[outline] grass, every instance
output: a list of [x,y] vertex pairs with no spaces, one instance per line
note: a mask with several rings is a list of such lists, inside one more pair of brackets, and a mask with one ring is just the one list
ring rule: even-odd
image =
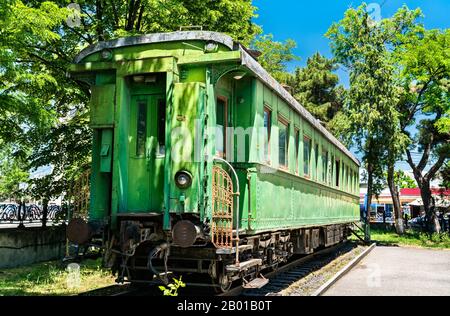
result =
[[400,236],[392,229],[375,229],[371,228],[371,239],[376,242],[383,245],[394,246],[406,246],[427,248],[444,249],[450,249],[450,236],[447,234],[434,234],[430,236],[425,233],[407,230],[405,234]]
[[17,296],[44,295],[72,295],[115,284],[114,279],[109,270],[101,268],[101,259],[95,260],[87,260],[80,263],[79,282],[71,283],[71,279],[65,265],[58,261],[39,263],[24,267],[7,269],[0,270],[0,296],[9,295]]

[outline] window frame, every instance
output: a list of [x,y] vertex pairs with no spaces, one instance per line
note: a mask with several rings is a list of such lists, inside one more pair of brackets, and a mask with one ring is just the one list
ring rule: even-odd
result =
[[323,145],[322,147],[322,183],[328,184],[328,167],[329,153]]
[[226,160],[227,158],[227,140],[228,114],[228,98],[222,95],[218,95],[216,98],[216,128],[217,126],[217,101],[221,101],[224,102],[224,113],[223,142],[223,152],[218,151],[216,147],[216,156]]
[[298,175],[299,175],[299,167],[300,165],[299,160],[300,142],[300,128],[294,126],[294,130],[295,146],[295,174]]
[[[303,176],[308,179],[311,179],[311,160],[312,142],[312,138],[309,136],[305,134],[303,136]],[[306,139],[309,143],[308,160],[306,165],[305,160],[305,155]],[[305,173],[305,166],[307,166],[308,173]]]
[[[280,169],[285,170],[289,170],[289,136],[290,138],[289,132],[290,126],[290,122],[280,115],[278,115],[278,126],[279,132],[280,130],[280,124],[284,125],[286,127],[285,146],[285,164],[281,164],[280,160],[280,156],[279,154],[278,160],[278,164]],[[281,150],[280,143],[280,132],[278,134],[278,155],[280,152],[280,148]]]
[[[135,151],[134,153],[136,158],[145,158],[147,154],[147,150],[148,118],[148,98],[136,99],[136,132]],[[141,122],[143,123],[141,126]]]
[[339,157],[335,157],[335,174],[334,185],[336,188],[340,188],[342,183],[341,182],[340,176],[341,174],[341,161]]
[[[157,152],[157,156],[160,157],[164,157],[166,153],[166,134],[166,123],[167,107],[167,103],[165,99],[166,98],[161,98],[157,99],[157,121],[158,119],[157,126],[157,146],[158,144]],[[162,148],[164,148],[164,152],[162,152]]]
[[[269,106],[265,105],[264,104],[263,111],[263,127],[266,129],[267,133],[267,145],[266,143],[266,139],[264,139],[264,155],[264,159],[267,164],[271,164],[271,139],[272,119],[272,110]],[[268,113],[268,126],[264,126],[264,117],[265,113]],[[265,151],[266,147],[265,146],[267,146],[267,156]]]
[[314,143],[315,161],[314,160],[315,175],[316,181],[319,181],[319,174],[318,170],[319,164],[319,158],[320,146],[318,142],[316,140]]

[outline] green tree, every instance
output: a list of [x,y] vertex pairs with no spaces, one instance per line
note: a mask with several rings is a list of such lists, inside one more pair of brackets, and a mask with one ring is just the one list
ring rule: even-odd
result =
[[441,187],[446,189],[450,189],[450,162],[447,162],[445,166],[442,169],[440,174],[441,176],[441,181],[440,185]]
[[[0,26],[0,54],[2,61],[2,72],[0,72],[0,81],[2,85],[0,92],[0,121],[7,122],[0,131],[0,142],[12,148],[9,157],[20,156],[22,161],[21,168],[27,170],[53,164],[59,172],[50,183],[56,183],[58,178],[64,178],[64,172],[52,157],[61,157],[72,152],[64,152],[53,146],[52,142],[58,141],[66,144],[67,148],[79,148],[83,137],[83,129],[53,136],[50,132],[55,129],[59,129],[77,119],[84,112],[89,96],[89,88],[83,83],[66,77],[66,68],[79,48],[75,46],[70,49],[66,47],[72,44],[71,37],[63,32],[62,27],[71,11],[50,2],[34,3],[30,2],[26,5],[19,1],[11,1],[7,5],[3,4],[2,9],[5,14]],[[36,192],[36,185],[29,187],[29,193],[36,198],[42,198],[42,194]],[[55,188],[45,187],[50,193]],[[36,154],[40,152],[44,152],[40,157]],[[59,193],[64,190],[61,186]],[[89,141],[86,148],[90,148]]]
[[413,178],[412,178],[402,170],[399,170],[394,172],[394,181],[395,185],[402,189],[406,189],[417,188],[417,184]]
[[332,124],[329,124],[335,116],[341,109],[343,105],[345,89],[339,84],[339,78],[334,72],[338,67],[333,61],[324,57],[320,53],[316,53],[312,57],[308,58],[306,67],[296,69],[295,73],[293,86],[294,96],[306,109],[318,119],[327,125],[328,128],[332,130]]
[[11,199],[20,202],[27,194],[27,187],[22,187],[22,183],[28,186],[29,178],[29,174],[26,170],[26,165],[20,156],[14,156],[12,153],[12,146],[3,146],[0,152],[0,200]]
[[[87,0],[76,1],[80,8],[80,15],[66,6],[73,1],[63,0],[49,1],[25,0],[0,1],[0,61],[0,144],[14,146],[11,155],[22,155],[22,161],[28,162],[24,169],[51,165],[53,172],[48,177],[34,180],[30,192],[38,198],[48,198],[62,193],[67,187],[66,180],[77,176],[77,171],[89,161],[91,145],[91,135],[88,127],[90,88],[85,82],[66,76],[66,70],[76,54],[83,48],[98,41],[112,39],[117,37],[155,32],[177,31],[184,26],[200,26],[205,30],[224,32],[248,46],[256,35],[261,33],[261,28],[251,21],[256,17],[256,9],[250,0],[142,0],[125,1]],[[80,23],[68,23],[70,16],[77,16]]]
[[[331,41],[332,50],[337,61],[350,71],[350,86],[342,114],[336,120],[336,128],[342,133],[343,139],[347,144],[355,146],[357,150],[363,154],[363,160],[368,176],[368,208],[370,208],[374,182],[378,179],[383,177],[383,170],[388,166],[388,184],[393,198],[398,196],[393,177],[394,165],[407,141],[399,128],[400,116],[396,108],[398,101],[398,93],[395,83],[395,71],[389,47],[397,44],[398,35],[410,32],[412,22],[420,12],[416,11],[412,12],[405,7],[399,10],[392,18],[383,20],[377,23],[371,20],[366,10],[366,3],[356,9],[352,8],[346,11],[344,19],[332,25],[326,35]],[[394,207],[397,219],[401,219],[401,207],[394,199]],[[399,220],[396,225],[398,233],[403,231]],[[370,211],[367,211],[366,228],[368,227]]]
[[289,84],[292,79],[292,75],[287,70],[287,62],[300,59],[291,51],[296,47],[295,41],[289,39],[284,42],[274,41],[272,33],[258,37],[250,46],[261,54],[258,58],[259,62],[275,79],[284,84]]
[[[418,36],[408,38],[405,44],[397,50],[397,57],[400,68],[399,77],[399,83],[402,87],[401,94],[401,101],[398,105],[398,109],[402,116],[401,130],[411,141],[411,145],[406,149],[407,161],[413,170],[415,179],[420,189],[428,224],[430,231],[440,231],[439,222],[436,217],[434,202],[431,191],[431,180],[435,178],[441,168],[448,162],[450,155],[450,128],[448,123],[450,115],[450,30],[428,30]],[[413,159],[412,150],[418,150],[422,152],[422,157],[417,164]],[[419,131],[416,136],[410,132],[412,126]]]

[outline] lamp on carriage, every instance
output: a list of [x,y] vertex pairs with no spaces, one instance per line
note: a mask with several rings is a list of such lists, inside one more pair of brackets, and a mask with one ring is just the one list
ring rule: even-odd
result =
[[180,170],[182,171],[178,171],[175,176],[175,182],[177,186],[181,189],[186,189],[190,187],[192,183],[192,175],[188,172],[184,170]]
[[241,80],[246,74],[246,72],[242,71],[237,71],[239,72],[234,72],[233,74],[233,78],[236,80]]

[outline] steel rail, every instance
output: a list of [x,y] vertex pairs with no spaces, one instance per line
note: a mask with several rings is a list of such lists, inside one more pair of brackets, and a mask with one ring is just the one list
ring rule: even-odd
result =
[[[348,243],[347,239],[346,241],[330,247],[318,251],[311,254],[295,260],[289,263],[283,265],[274,271],[267,273],[264,277],[268,279],[274,279],[277,275],[295,268],[317,257],[337,251]],[[233,288],[229,291],[225,293],[218,294],[217,296],[225,296],[223,297],[232,296],[239,296],[244,290],[243,286],[238,286]]]

